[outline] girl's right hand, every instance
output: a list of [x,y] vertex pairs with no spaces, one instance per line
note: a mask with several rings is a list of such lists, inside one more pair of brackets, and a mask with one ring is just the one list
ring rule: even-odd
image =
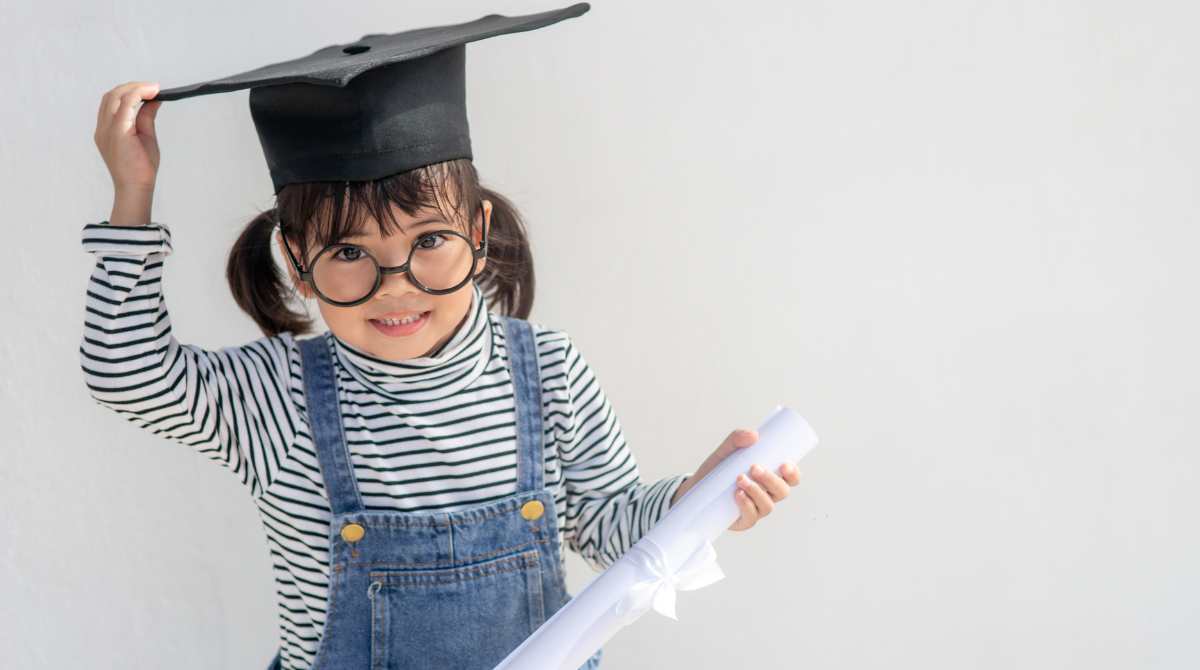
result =
[[144,99],[156,97],[159,89],[158,82],[129,82],[115,87],[104,94],[99,106],[94,140],[108,168],[116,191],[151,193],[154,188],[160,157],[154,126],[155,116],[163,101],[153,101],[143,104]]

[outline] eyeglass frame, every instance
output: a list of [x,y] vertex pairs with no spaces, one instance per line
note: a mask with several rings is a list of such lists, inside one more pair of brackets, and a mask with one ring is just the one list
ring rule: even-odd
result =
[[[312,268],[304,270],[287,243],[285,223],[281,221],[277,223],[288,257],[301,281],[307,282],[311,286],[318,297],[330,304],[341,307],[349,307],[361,304],[371,299],[381,287],[385,276],[391,274],[407,274],[411,283],[424,292],[434,295],[445,295],[459,290],[479,274],[475,270],[480,259],[486,259],[488,243],[488,221],[485,215],[481,221],[482,229],[481,245],[476,249],[472,240],[461,232],[447,228],[423,233],[414,240],[407,259],[401,266],[381,266],[377,259],[364,248],[363,252],[371,259],[377,270],[374,287],[364,296],[354,301],[336,301],[322,293],[313,277]],[[472,271],[464,280],[454,287],[446,289],[432,289],[425,286],[411,273],[410,267],[413,257],[413,251],[418,243],[426,237],[444,233],[449,233],[465,239],[472,251]],[[319,259],[329,248],[337,246],[358,246],[340,242],[332,242],[324,246],[314,257]]]

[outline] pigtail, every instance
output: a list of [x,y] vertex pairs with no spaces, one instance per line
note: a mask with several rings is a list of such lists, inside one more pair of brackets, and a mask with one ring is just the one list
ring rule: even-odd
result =
[[227,262],[226,275],[233,297],[241,309],[250,315],[267,336],[275,336],[282,332],[307,333],[313,328],[311,319],[293,309],[289,302],[291,292],[286,275],[275,263],[271,250],[276,210],[272,209],[259,214],[247,224],[230,251]]
[[506,315],[526,320],[531,312],[535,293],[535,275],[531,250],[522,217],[511,201],[504,196],[488,188],[481,187],[481,197],[493,203],[488,232],[488,251],[487,264],[478,279],[489,303]]

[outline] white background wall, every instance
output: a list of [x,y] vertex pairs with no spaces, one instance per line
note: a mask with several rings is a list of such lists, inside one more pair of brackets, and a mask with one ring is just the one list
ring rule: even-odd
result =
[[[469,111],[477,164],[486,182],[512,197],[528,217],[540,281],[533,319],[571,332],[610,395],[646,479],[692,470],[734,427],[754,427],[777,402],[797,408],[822,436],[790,498],[751,532],[725,535],[717,545],[728,579],[680,598],[679,624],[650,614],[606,645],[606,668],[1193,668],[1200,665],[1200,588],[1197,310],[1200,137],[1200,11],[1187,2],[595,2],[587,15],[537,32],[497,38],[468,46]],[[112,184],[91,138],[100,95],[129,79],[179,86],[302,55],[364,34],[564,7],[548,2],[120,2],[6,3],[0,23],[5,50],[0,128],[0,178],[7,218],[0,275],[0,416],[4,458],[0,467],[0,667],[182,668],[266,667],[277,635],[267,551],[251,501],[227,473],[187,449],[144,433],[90,401],[77,366],[85,287],[93,259],[78,247],[82,224],[108,218]],[[269,180],[243,91],[165,103],[157,118],[163,159],[153,215],[175,233],[164,282],[178,337],[210,348],[259,336],[224,288],[223,259],[241,224],[272,201]],[[572,590],[591,578],[587,566],[570,555]]]

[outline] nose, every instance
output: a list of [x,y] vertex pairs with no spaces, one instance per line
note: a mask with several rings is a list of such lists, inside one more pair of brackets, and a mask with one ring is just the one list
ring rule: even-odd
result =
[[382,274],[380,287],[376,295],[377,297],[393,295],[402,295],[406,293],[417,292],[421,291],[411,280],[407,272],[398,272],[396,273]]

